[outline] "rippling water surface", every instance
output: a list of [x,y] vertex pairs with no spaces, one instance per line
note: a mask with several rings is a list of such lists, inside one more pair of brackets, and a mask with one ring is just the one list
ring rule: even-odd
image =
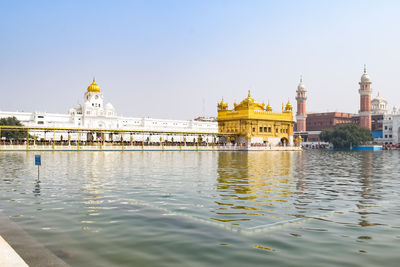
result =
[[397,266],[400,259],[400,151],[362,152],[304,151],[300,152],[70,152],[43,152],[40,179],[38,183],[33,152],[0,152],[0,210],[56,254],[73,266],[262,266]]

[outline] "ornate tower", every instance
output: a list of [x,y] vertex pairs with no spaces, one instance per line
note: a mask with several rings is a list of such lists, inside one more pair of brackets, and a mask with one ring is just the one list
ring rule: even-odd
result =
[[104,115],[103,112],[104,108],[103,103],[103,94],[102,94],[99,86],[95,83],[95,79],[93,79],[93,83],[89,85],[84,95],[84,106],[83,115],[86,116],[95,116]]
[[297,103],[297,111],[296,115],[297,125],[297,131],[302,132],[306,131],[306,116],[307,118],[306,111],[306,98],[307,100],[305,87],[302,81],[302,77],[300,77],[300,81],[296,91],[297,95],[296,97]]
[[359,91],[360,97],[360,108],[359,112],[360,122],[360,126],[368,129],[371,130],[371,95],[372,91],[371,86],[371,81],[369,76],[366,72],[366,67],[364,64],[364,72],[359,83],[360,87]]

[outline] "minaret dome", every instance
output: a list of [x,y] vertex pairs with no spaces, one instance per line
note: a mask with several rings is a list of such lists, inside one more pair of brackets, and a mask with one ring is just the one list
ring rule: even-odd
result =
[[371,80],[369,75],[367,74],[366,69],[366,65],[364,65],[364,72],[361,77],[361,83],[371,83]]

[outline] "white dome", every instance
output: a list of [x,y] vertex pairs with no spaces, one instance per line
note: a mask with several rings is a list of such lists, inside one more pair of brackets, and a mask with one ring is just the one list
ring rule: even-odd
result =
[[105,109],[108,110],[114,110],[114,108],[112,104],[111,103],[107,103],[105,106]]
[[379,95],[379,92],[377,96],[377,97],[372,100],[371,101],[372,114],[386,114],[387,112],[387,101]]
[[70,115],[72,113],[81,114],[82,112],[82,106],[79,104],[77,104],[74,108],[70,108],[69,111]]
[[388,104],[386,103],[388,103],[387,100],[386,100],[379,95],[379,92],[378,95],[370,102],[374,103],[378,103],[376,104],[382,103]]
[[304,91],[305,89],[305,85],[303,83],[302,78],[301,76],[300,81],[297,88],[299,91]]
[[305,90],[305,85],[301,82],[300,82],[297,88],[299,90]]
[[366,69],[366,65],[364,65],[364,72],[362,76],[361,77],[361,83],[371,83],[371,80],[369,75],[367,74]]
[[364,73],[361,77],[361,82],[364,83],[370,83],[371,81],[370,76],[366,73]]

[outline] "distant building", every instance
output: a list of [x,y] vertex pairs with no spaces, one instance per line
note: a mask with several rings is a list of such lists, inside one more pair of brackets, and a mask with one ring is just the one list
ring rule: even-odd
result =
[[222,100],[218,105],[218,129],[220,133],[225,133],[232,134],[231,140],[227,140],[239,144],[269,144],[273,145],[286,144],[293,145],[293,126],[294,124],[292,110],[292,106],[289,101],[281,112],[272,112],[272,108],[269,104],[265,107],[264,103],[261,104],[255,101],[251,96],[249,91],[247,99],[246,98],[238,104],[234,103],[234,108],[230,110],[228,108],[228,104]]
[[371,129],[373,137],[375,140],[383,143],[385,142],[383,140],[379,140],[380,138],[384,138],[383,129],[383,122],[385,119],[385,115],[389,113],[388,112],[387,107],[388,103],[385,99],[380,96],[379,91],[377,95],[372,101],[371,99],[371,109],[372,107],[371,116]]
[[372,110],[371,114],[374,115],[383,115],[388,113],[387,106],[388,102],[383,98],[380,96],[379,91],[377,95],[371,102]]
[[[83,105],[79,104],[69,110],[68,114],[63,114],[40,112],[18,112],[0,111],[0,118],[11,117],[16,117],[25,126],[68,128],[131,130],[158,131],[165,131],[185,133],[186,132],[197,133],[201,136],[206,137],[204,133],[218,133],[218,125],[216,121],[211,119],[195,120],[180,120],[128,117],[123,117],[117,115],[113,106],[111,103],[104,104],[104,97],[99,87],[94,79],[84,94],[84,101]],[[156,134],[148,135],[144,136],[135,136],[139,141],[145,138],[152,142],[160,141],[161,136]],[[68,132],[62,133],[57,132],[55,136],[48,137],[39,135],[38,138],[56,138],[56,140],[69,138]],[[162,138],[174,139],[176,141],[183,141],[183,135],[175,136],[172,134]],[[112,133],[105,137],[109,140],[112,136]],[[72,134],[71,138],[74,139],[76,134]]]
[[[375,142],[382,143],[397,143],[399,142],[392,139],[399,135],[388,131],[394,127],[397,116],[388,113],[388,102],[378,94],[375,98],[371,100],[371,95],[372,91],[371,86],[372,82],[370,77],[366,71],[366,66],[359,82],[360,108],[358,114],[339,112],[309,113],[306,115],[305,126],[306,130],[305,133],[302,129],[303,120],[304,116],[296,116],[297,120],[295,127],[295,136],[301,136],[304,141],[313,142],[319,142],[319,133],[324,130],[334,127],[339,124],[352,123],[358,124],[363,127],[370,129]],[[299,83],[296,100],[298,98],[297,114],[301,114],[306,109],[302,105],[306,103],[304,97],[299,97],[299,89],[300,85]]]
[[[383,129],[383,122],[386,118],[386,114],[388,114],[387,106],[388,102],[383,98],[381,97],[379,93],[378,93],[376,97],[372,100],[371,101],[371,129],[370,129],[375,142],[381,143],[385,142],[381,139],[384,138]],[[353,123],[360,124],[360,118],[359,114],[357,114],[353,116]]]
[[215,117],[208,117],[200,116],[202,117],[198,117],[194,119],[195,121],[210,122],[217,122],[217,118]]
[[297,93],[296,98],[297,104],[296,123],[296,127],[298,132],[304,132],[307,130],[306,123],[307,114],[306,113],[306,101],[307,99],[306,94],[306,90],[301,77],[299,85],[298,85],[296,93]]
[[303,142],[320,142],[319,134],[324,130],[335,127],[337,124],[353,123],[353,114],[349,113],[335,112],[327,112],[323,113],[307,113],[306,126],[307,131],[304,132],[296,131],[294,135],[296,137],[301,135]]
[[371,95],[372,91],[371,86],[371,80],[369,76],[366,72],[366,68],[364,64],[364,72],[359,83],[360,87],[359,89],[360,99],[360,103],[359,118],[360,126],[368,129],[371,130]]
[[400,144],[400,110],[399,110],[394,107],[391,113],[388,113],[384,115],[382,130],[382,136],[381,143],[386,144]]
[[322,131],[327,129],[332,128],[339,124],[353,123],[353,118],[354,114],[350,113],[336,112],[327,112],[323,113],[309,113],[307,116],[306,126],[308,131]]

